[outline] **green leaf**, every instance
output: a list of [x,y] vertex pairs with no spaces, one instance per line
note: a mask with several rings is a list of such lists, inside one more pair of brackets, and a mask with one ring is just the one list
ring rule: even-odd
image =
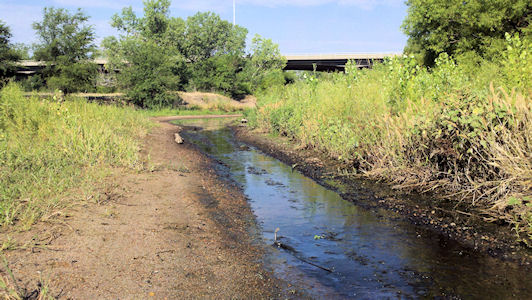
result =
[[520,205],[522,204],[522,200],[513,196],[511,197],[510,197],[507,203],[509,206]]
[[483,113],[484,111],[482,107],[475,107],[472,112],[475,115],[479,115]]

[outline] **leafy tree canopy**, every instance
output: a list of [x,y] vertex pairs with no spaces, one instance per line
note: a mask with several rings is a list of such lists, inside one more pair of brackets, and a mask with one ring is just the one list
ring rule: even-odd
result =
[[120,31],[124,33],[126,37],[141,37],[160,42],[163,40],[173,18],[170,18],[169,13],[169,9],[171,2],[168,0],[144,0],[144,17],[137,17],[133,11],[132,7],[123,8],[121,15],[115,14],[112,18],[111,25]]
[[532,20],[532,2],[528,0],[432,0],[407,0],[408,14],[402,25],[403,30],[409,37],[405,52],[419,55],[425,63],[431,65],[439,54],[445,52],[451,55],[464,55],[470,53],[474,53],[486,58],[494,58],[504,47],[505,33],[522,33],[529,36],[532,30],[530,25]]
[[210,12],[198,13],[190,17],[185,21],[185,25],[182,42],[178,46],[189,64],[190,72],[190,78],[188,84],[188,88],[193,90],[219,91],[231,96],[238,97],[249,92],[245,85],[246,78],[237,75],[243,68],[245,64],[245,42],[247,34],[247,29],[239,26],[235,26],[227,21],[223,20],[217,15]]
[[137,38],[129,38],[122,41],[120,47],[123,52],[128,54],[122,57],[127,58],[127,63],[118,76],[120,80],[122,87],[128,91],[128,96],[138,106],[151,108],[165,106],[172,103],[167,91],[180,89],[180,78],[175,70],[180,64],[178,57],[170,55],[169,53],[152,41],[142,41]]
[[174,40],[174,37],[179,37],[182,33],[184,28],[182,19],[169,17],[170,0],[145,0],[144,5],[144,15],[140,17],[136,16],[131,7],[123,9],[121,15],[116,14],[112,18],[112,25],[122,33],[118,39],[111,37],[105,39],[103,45],[107,52],[111,66],[122,70],[117,76],[119,85],[128,92],[128,96],[138,105],[144,107],[157,107],[167,105],[172,101],[168,91],[182,88],[185,66],[184,60],[176,44],[179,39]]
[[15,69],[14,62],[19,59],[19,55],[13,49],[13,45],[9,42],[12,36],[9,27],[4,23],[0,19],[0,85],[2,85],[2,80],[6,78],[14,75]]
[[198,13],[188,18],[187,17],[184,35],[185,37],[181,46],[181,51],[190,62],[195,62],[215,56],[228,54],[233,55],[243,55],[245,50],[245,42],[248,31],[244,28],[239,26],[234,26],[227,21],[223,20],[217,15],[210,12]]
[[33,27],[39,37],[40,41],[36,48],[34,56],[36,60],[50,61],[54,62],[61,59],[67,61],[78,61],[91,58],[95,52],[96,48],[94,41],[95,35],[93,26],[86,24],[89,18],[79,8],[75,14],[71,14],[65,9],[61,8],[45,7],[43,13],[43,21],[33,23]]
[[252,40],[251,49],[252,54],[245,68],[245,73],[251,85],[249,89],[253,92],[258,90],[262,90],[276,84],[280,84],[284,83],[284,76],[282,71],[286,65],[286,58],[282,56],[278,46],[270,39],[264,38],[257,34]]
[[31,53],[30,55],[31,50],[31,46],[28,45],[23,43],[15,43],[12,48],[13,50],[16,54],[22,60],[30,60],[31,58]]
[[[255,86],[264,83],[267,77],[270,83],[277,82],[274,78],[283,78],[282,72],[285,62],[281,56],[278,47],[269,40],[257,37],[252,48],[255,54],[248,58],[245,52],[247,29],[234,25],[211,12],[198,13],[186,19],[171,17],[169,8],[172,3],[168,0],[145,0],[143,16],[136,16],[131,7],[124,8],[121,13],[112,16],[112,26],[120,31],[120,37],[105,38],[104,45],[113,68],[118,68],[122,71],[117,75],[118,83],[128,91],[129,97],[141,106],[150,107],[168,104],[174,100],[163,101],[172,90],[185,88],[191,90],[218,91],[228,95],[237,97],[255,90]],[[248,75],[254,76],[252,81]]]
[[43,11],[43,21],[33,23],[33,27],[39,37],[40,43],[35,46],[34,59],[45,61],[49,62],[42,74],[43,79],[51,89],[59,89],[67,93],[82,91],[87,91],[95,89],[97,74],[97,65],[90,61],[95,55],[96,50],[94,29],[92,25],[87,25],[89,18],[79,8],[75,13],[71,14],[68,10],[61,8],[46,7]]

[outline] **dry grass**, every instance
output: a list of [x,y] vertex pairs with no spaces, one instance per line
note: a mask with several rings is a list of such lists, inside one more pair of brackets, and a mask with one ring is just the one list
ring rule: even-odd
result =
[[252,96],[248,96],[244,99],[242,101],[238,101],[225,96],[213,93],[197,92],[179,92],[179,96],[183,99],[187,106],[193,106],[197,107],[201,109],[223,111],[228,112],[241,111],[245,109],[254,108],[256,105],[256,99]]

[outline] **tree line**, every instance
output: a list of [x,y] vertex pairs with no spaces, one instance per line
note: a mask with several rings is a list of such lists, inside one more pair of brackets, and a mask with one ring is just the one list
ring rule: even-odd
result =
[[[82,91],[93,91],[103,80],[93,59],[104,56],[108,61],[106,67],[110,70],[112,86],[126,93],[130,100],[142,107],[157,107],[172,104],[176,90],[195,90],[219,92],[236,98],[255,92],[273,84],[281,84],[285,82],[283,71],[286,62],[277,45],[270,40],[257,35],[252,40],[251,53],[246,52],[247,29],[223,20],[216,14],[209,12],[200,12],[186,19],[170,16],[171,0],[145,0],[143,16],[136,16],[131,6],[112,16],[111,25],[119,31],[119,36],[105,37],[100,50],[96,45],[94,27],[89,24],[89,17],[79,9],[72,13],[65,9],[48,7],[43,10],[43,21],[32,23],[40,42],[33,46],[33,59],[47,63],[41,74],[29,78],[27,84],[32,90],[44,86],[50,89],[59,89],[67,93]],[[5,79],[14,76],[15,68],[14,62],[22,57],[9,42],[11,35],[9,29],[4,23],[0,23],[0,76]],[[120,70],[117,74],[111,70]]]
[[[98,73],[96,65],[91,60],[102,55],[109,60],[108,68],[112,70],[119,69],[119,73],[113,75],[111,89],[117,88],[125,92],[136,104],[146,107],[165,105],[172,101],[170,91],[181,90],[216,91],[235,97],[259,91],[275,84],[283,84],[285,80],[282,70],[286,62],[280,53],[278,46],[268,39],[255,36],[250,47],[251,53],[246,53],[247,28],[233,25],[212,12],[198,13],[186,19],[170,17],[170,0],[145,0],[143,15],[137,16],[131,7],[124,8],[121,13],[112,16],[111,25],[120,32],[119,37],[105,37],[100,50],[96,45],[94,27],[89,24],[89,17],[80,10],[72,13],[62,8],[44,8],[43,21],[32,24],[40,40],[33,48],[33,59],[46,61],[47,65],[42,73],[29,79],[26,84],[30,90],[45,86],[51,89],[60,89],[66,92],[91,91],[97,88],[106,91],[105,82]],[[532,3],[526,0],[468,0],[407,0],[408,13],[401,27],[409,38],[404,53],[414,55],[419,63],[432,67],[440,54],[445,53],[457,59],[469,62],[500,59],[509,36],[519,36],[525,40],[531,40]],[[29,57],[27,47],[10,43],[11,34],[8,26],[0,21],[0,81],[14,76],[16,60]]]

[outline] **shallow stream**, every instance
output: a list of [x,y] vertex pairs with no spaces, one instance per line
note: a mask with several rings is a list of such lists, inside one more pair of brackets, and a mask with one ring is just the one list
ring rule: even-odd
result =
[[[195,119],[175,122],[189,129],[182,133],[186,141],[194,143],[203,151],[222,163],[217,166],[223,174],[229,174],[230,179],[241,186],[256,217],[259,231],[259,239],[272,246],[265,260],[266,265],[280,278],[303,290],[312,298],[349,298],[364,299],[399,298],[532,299],[532,275],[524,268],[468,249],[457,243],[413,225],[388,210],[367,210],[343,199],[336,193],[325,188],[279,161],[236,141],[227,125],[228,119]],[[283,248],[273,246],[275,228],[279,228],[277,237]]]

